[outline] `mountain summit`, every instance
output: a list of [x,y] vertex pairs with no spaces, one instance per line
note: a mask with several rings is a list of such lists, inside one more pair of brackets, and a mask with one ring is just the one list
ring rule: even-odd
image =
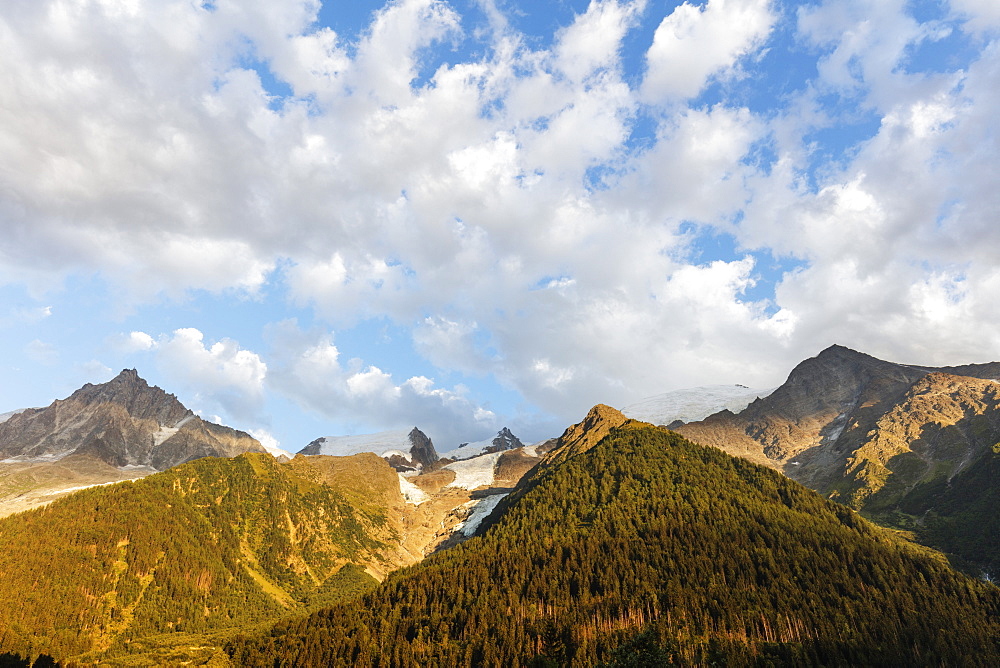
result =
[[265,452],[260,443],[246,433],[204,421],[184,406],[175,396],[147,383],[134,369],[126,369],[109,382],[97,385],[87,384],[65,399],[56,401],[47,407],[23,411],[0,423],[0,458],[18,462],[45,461],[60,461],[72,455],[86,455],[115,467],[134,466],[163,470],[187,461],[208,456],[233,456],[246,452]]

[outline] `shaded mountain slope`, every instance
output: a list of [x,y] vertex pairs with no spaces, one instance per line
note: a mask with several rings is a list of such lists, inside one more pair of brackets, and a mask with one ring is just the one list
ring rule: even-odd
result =
[[917,485],[903,497],[890,513],[884,514],[884,519],[891,524],[914,530],[923,542],[959,557],[961,566],[974,572],[978,570],[986,577],[996,582],[1000,577],[1000,469],[1000,444],[997,444],[952,479],[941,477]]
[[233,458],[203,458],[138,481],[85,490],[41,508],[0,520],[0,649],[32,655],[42,652],[62,658],[87,652],[132,652],[144,637],[171,632],[199,633],[254,624],[335,601],[355,589],[368,587],[376,581],[365,570],[379,576],[411,560],[399,553],[399,509],[402,504],[397,473],[377,455],[299,458],[283,465],[269,455],[252,453]]
[[645,630],[660,653],[681,664],[914,665],[991,665],[1000,660],[997,588],[962,576],[842,507],[763,467],[690,442],[663,429],[629,422],[578,453],[539,466],[504,513],[486,534],[393,575],[380,588],[357,603],[347,603],[294,622],[283,622],[266,635],[234,639],[228,649],[238,665],[471,666],[559,665],[590,666],[610,657],[616,646]]

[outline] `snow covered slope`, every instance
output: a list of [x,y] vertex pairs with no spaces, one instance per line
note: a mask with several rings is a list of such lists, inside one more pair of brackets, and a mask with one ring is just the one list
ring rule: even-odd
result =
[[344,456],[368,452],[374,453],[384,458],[397,470],[420,470],[437,462],[439,458],[430,439],[416,427],[408,430],[385,431],[373,434],[346,436],[334,436],[316,439],[300,450],[298,454]]
[[304,454],[317,454],[337,456],[347,456],[367,452],[371,452],[384,457],[397,453],[408,453],[411,446],[409,437],[410,429],[404,429],[371,434],[348,436],[332,436],[318,439],[306,447],[318,446],[314,450]]
[[443,453],[440,457],[458,460],[462,460],[477,457],[481,455],[515,449],[525,445],[505,426],[493,438],[475,442],[465,443],[450,451]]
[[701,420],[710,415],[725,409],[735,412],[741,411],[756,399],[768,396],[776,388],[762,389],[753,389],[740,385],[712,385],[672,391],[645,399],[622,409],[622,413],[631,418],[654,424],[669,424],[677,419],[686,423]]
[[459,461],[447,465],[443,468],[455,472],[456,476],[455,480],[450,483],[449,487],[458,487],[470,490],[483,486],[492,485],[495,477],[495,467],[502,453],[498,452],[479,456],[471,459]]

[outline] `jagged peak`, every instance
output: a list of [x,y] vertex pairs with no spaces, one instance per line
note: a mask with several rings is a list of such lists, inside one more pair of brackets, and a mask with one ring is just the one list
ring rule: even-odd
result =
[[439,460],[439,456],[434,447],[432,440],[418,428],[414,427],[409,433],[408,437],[411,444],[410,453],[413,462],[418,464],[424,468],[428,468],[432,466]]
[[133,417],[157,419],[161,424],[172,426],[184,418],[194,413],[182,405],[176,396],[168,393],[155,385],[151,385],[139,375],[136,369],[123,369],[114,379],[102,384],[86,384],[71,395],[68,399],[91,405],[106,403],[123,405]]
[[140,377],[136,368],[129,369],[125,368],[110,382],[122,382],[127,381],[131,382],[140,381],[144,383],[147,382]]
[[[504,426],[497,433],[493,440],[494,444],[498,444],[498,442],[518,444],[522,444],[520,440],[508,427]],[[517,444],[511,447],[519,447]]]

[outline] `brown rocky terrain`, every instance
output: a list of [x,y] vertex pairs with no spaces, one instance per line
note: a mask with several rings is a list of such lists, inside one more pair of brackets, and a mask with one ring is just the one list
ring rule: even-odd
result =
[[247,452],[265,452],[259,442],[244,432],[204,421],[180,403],[175,396],[147,383],[133,370],[123,370],[114,380],[98,385],[87,384],[66,399],[56,401],[46,408],[30,409],[14,415],[0,424],[0,458],[20,460],[59,460],[70,454],[89,454],[115,467],[142,466],[163,470],[184,462],[207,456],[233,456]]
[[870,502],[900,497],[919,483],[942,476],[952,477],[1000,439],[1000,415],[996,410],[1000,363],[976,364],[941,369],[891,363],[836,345],[795,367],[784,384],[767,397],[758,400],[736,415],[726,410],[698,422],[677,426],[675,430],[688,438],[771,467],[820,492],[860,509]]
[[592,448],[613,429],[630,420],[625,415],[616,409],[603,404],[598,404],[591,409],[582,421],[567,428],[548,453],[543,461],[544,465],[548,466],[556,464]]

